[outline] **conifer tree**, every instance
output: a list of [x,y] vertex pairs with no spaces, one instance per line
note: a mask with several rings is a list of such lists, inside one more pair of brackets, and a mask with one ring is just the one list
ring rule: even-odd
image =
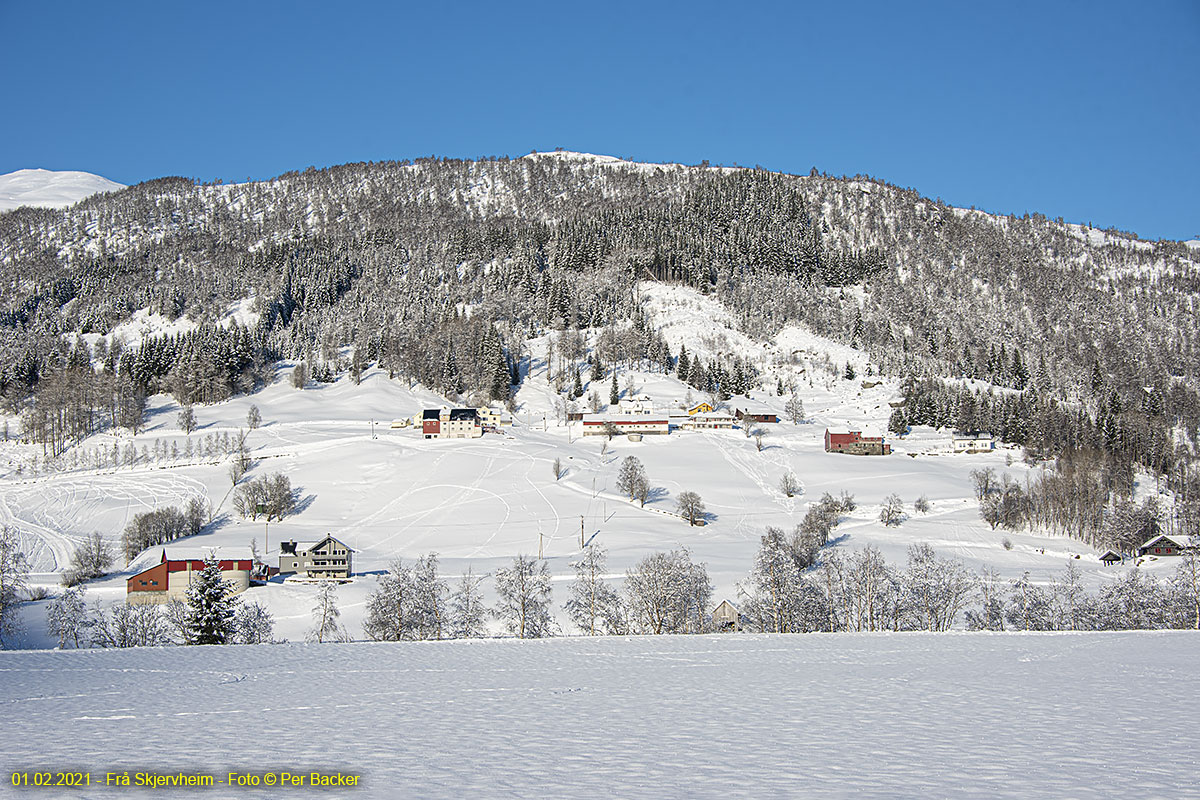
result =
[[619,401],[620,395],[618,386],[616,369],[615,371],[614,369],[611,387],[609,401],[611,405],[616,405]]
[[222,578],[220,566],[215,556],[211,554],[204,560],[204,568],[194,576],[186,594],[188,609],[188,625],[187,640],[190,645],[227,644],[233,632],[237,601],[231,594],[231,585]]
[[690,360],[685,345],[681,345],[680,349],[680,353],[676,362],[677,378],[682,381],[687,382],[690,376]]

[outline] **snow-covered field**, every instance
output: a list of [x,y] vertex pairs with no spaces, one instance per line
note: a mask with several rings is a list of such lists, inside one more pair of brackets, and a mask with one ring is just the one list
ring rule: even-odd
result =
[[[762,451],[740,431],[679,432],[634,443],[619,437],[609,443],[555,422],[553,389],[545,378],[545,337],[528,345],[534,370],[518,394],[514,426],[476,440],[426,441],[411,429],[390,429],[390,422],[447,401],[371,369],[358,387],[347,378],[299,391],[291,387],[284,368],[269,388],[213,406],[198,406],[194,443],[244,430],[250,404],[260,407],[265,423],[247,439],[256,464],[249,478],[282,470],[300,492],[300,513],[270,525],[240,519],[232,512],[226,459],[185,457],[187,439],[176,423],[178,406],[166,395],[151,398],[149,424],[139,436],[99,434],[81,446],[77,467],[36,478],[15,468],[36,449],[9,441],[0,445],[0,520],[19,529],[36,573],[31,583],[54,589],[75,545],[96,530],[115,543],[132,515],[200,495],[211,499],[216,520],[202,535],[179,542],[189,548],[256,544],[273,564],[280,540],[315,540],[330,532],[355,548],[355,580],[339,589],[340,609],[351,636],[361,636],[365,601],[391,560],[439,552],[444,575],[489,574],[518,554],[543,552],[557,580],[554,603],[564,632],[574,631],[561,610],[582,536],[607,547],[612,580],[651,552],[686,546],[707,568],[716,588],[714,600],[738,600],[738,583],[747,576],[765,526],[793,527],[824,492],[853,492],[860,506],[836,530],[835,546],[855,549],[872,544],[899,566],[910,543],[926,542],[977,571],[988,565],[1012,580],[1028,571],[1034,581],[1047,583],[1072,559],[1093,588],[1129,567],[1104,567],[1092,549],[1063,537],[992,530],[980,520],[969,477],[970,470],[989,466],[1022,482],[1031,471],[1014,451],[958,456],[941,453],[949,433],[920,429],[894,444],[895,454],[886,458],[831,455],[822,451],[825,427],[883,433],[899,386],[893,379],[865,389],[866,355],[791,327],[770,342],[757,342],[734,330],[718,303],[691,290],[651,284],[643,288],[648,312],[677,353],[680,343],[706,358],[721,352],[761,357],[764,384],[752,399],[781,412],[786,399],[774,393],[777,377],[794,380],[809,421],[759,425],[766,434]],[[276,637],[303,640],[317,588],[274,583],[250,589],[243,598],[265,604],[276,618]],[[704,397],[668,375],[633,373],[638,392],[650,393],[659,408],[672,408]],[[132,443],[139,449],[174,448],[181,454],[117,469],[85,467],[98,449]],[[656,492],[644,509],[620,496],[614,485],[622,457],[639,457]],[[89,602],[123,600],[126,578],[159,560],[157,547],[106,579],[89,584]],[[671,514],[682,491],[699,492],[710,514],[707,526],[691,527]],[[53,646],[44,631],[44,603],[27,606],[25,647]],[[884,527],[877,519],[883,499],[894,491],[905,501],[908,518],[900,527]],[[787,471],[794,472],[804,491],[789,499],[777,487]],[[924,494],[932,504],[929,514],[915,513],[911,504]],[[852,382],[839,375],[847,360],[860,372]],[[1165,558],[1146,567],[1164,573],[1175,566]],[[554,481],[551,464],[558,457],[566,474]],[[597,390],[607,401],[610,383],[603,380]]]
[[[1089,634],[742,635],[173,648],[141,651],[0,652],[2,796],[52,796],[8,786],[13,770],[89,770],[94,787],[59,796],[103,798],[131,793],[101,786],[108,771],[209,774],[347,773],[360,776],[360,791],[334,790],[334,796],[395,797],[1015,797],[1198,797],[1200,788],[1193,742],[1200,698],[1187,688],[1196,681],[1200,636],[1193,632]],[[270,797],[282,791],[237,789],[217,784],[211,789],[159,790],[153,796]]]

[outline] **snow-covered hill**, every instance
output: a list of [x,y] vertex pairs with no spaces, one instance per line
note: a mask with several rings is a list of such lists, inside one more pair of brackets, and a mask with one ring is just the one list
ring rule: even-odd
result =
[[[0,444],[0,518],[19,529],[37,574],[34,582],[53,588],[74,547],[94,530],[115,543],[133,515],[200,496],[212,501],[215,521],[202,535],[181,542],[189,547],[258,545],[274,564],[280,540],[313,540],[331,532],[356,549],[356,580],[338,590],[345,623],[352,635],[361,637],[365,601],[392,560],[438,552],[445,575],[490,574],[519,554],[537,554],[540,545],[556,581],[555,605],[564,633],[574,630],[561,611],[582,535],[606,547],[613,581],[651,552],[686,546],[708,569],[719,599],[737,600],[767,525],[791,530],[823,493],[853,493],[859,505],[837,529],[834,546],[856,550],[871,544],[899,566],[912,543],[925,542],[976,571],[989,566],[1011,580],[1028,571],[1036,582],[1049,583],[1071,558],[1094,588],[1129,567],[1106,567],[1092,549],[1069,539],[1035,533],[994,531],[981,521],[968,473],[988,466],[1021,482],[1033,472],[1009,451],[957,456],[935,454],[948,434],[920,428],[887,458],[857,458],[824,453],[825,428],[883,434],[899,385],[893,380],[865,380],[869,363],[866,354],[792,326],[765,343],[737,331],[718,302],[694,290],[651,283],[642,287],[642,305],[675,350],[686,341],[690,352],[707,360],[721,353],[755,360],[762,373],[749,399],[782,413],[787,398],[775,393],[778,382],[793,383],[809,417],[804,424],[763,424],[763,449],[741,431],[682,431],[637,442],[587,437],[558,419],[554,386],[546,380],[546,336],[527,342],[533,368],[518,394],[513,427],[473,440],[429,441],[390,422],[448,401],[371,368],[358,386],[348,378],[299,391],[290,386],[286,364],[272,385],[254,394],[195,409],[200,428],[189,437],[177,427],[178,406],[168,396],[151,397],[149,423],[140,435],[101,433],[74,448],[55,471],[31,477],[27,464],[41,450],[12,441]],[[247,435],[256,477],[282,470],[300,492],[302,512],[271,525],[238,518],[232,511],[226,456],[188,455],[244,428],[251,404],[260,407],[265,424]],[[272,610],[278,637],[301,640],[310,624],[315,587],[275,584],[253,588],[244,596]],[[665,410],[705,397],[661,372],[634,372],[621,376]],[[644,509],[614,488],[620,462],[627,455],[641,459],[655,492]],[[89,585],[89,597],[107,602],[124,599],[125,579],[159,558],[154,548],[114,575]],[[710,514],[709,525],[692,528],[671,513],[683,491],[699,492]],[[894,492],[904,500],[909,518],[899,527],[885,527],[877,520],[882,502]],[[29,608],[27,646],[46,646],[42,605]],[[136,460],[119,468],[95,468],[97,456],[116,449]],[[803,491],[789,498],[778,487],[787,472],[795,474]],[[847,361],[863,376],[852,381],[841,376]],[[918,514],[911,504],[924,495],[932,507]],[[566,473],[555,481],[551,464],[559,458]],[[593,389],[608,399],[608,380]],[[1147,567],[1167,571],[1169,559]]]
[[[202,647],[80,652],[0,652],[0,704],[6,709],[0,739],[5,796],[88,797],[143,796],[134,786],[136,772],[213,776],[211,788],[158,788],[152,796],[230,798],[305,795],[312,773],[355,776],[358,789],[314,790],[336,797],[506,798],[949,797],[1023,798],[1196,797],[1195,757],[1188,750],[1200,709],[1200,694],[1185,689],[1200,657],[1200,634],[1185,631],[1152,633],[608,637],[549,640]],[[8,789],[12,772],[69,769],[91,772],[91,788],[68,791]],[[260,789],[228,785],[230,771],[258,777]],[[281,771],[305,777],[304,786],[277,790]],[[127,773],[132,788],[105,787],[106,773]]]
[[76,171],[53,171],[42,169],[24,169],[0,175],[0,212],[24,206],[56,208],[65,208],[93,194],[123,189],[123,185],[91,173]]

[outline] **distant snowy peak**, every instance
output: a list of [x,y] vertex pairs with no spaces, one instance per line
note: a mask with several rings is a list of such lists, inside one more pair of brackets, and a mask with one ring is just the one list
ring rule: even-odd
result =
[[0,176],[0,212],[24,206],[64,208],[95,193],[113,191],[125,188],[123,185],[94,174],[76,171],[53,171],[41,169],[23,169]]

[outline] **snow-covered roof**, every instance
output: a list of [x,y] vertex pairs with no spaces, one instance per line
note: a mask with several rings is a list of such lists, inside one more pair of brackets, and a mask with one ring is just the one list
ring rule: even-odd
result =
[[1191,542],[1185,537],[1163,534],[1151,538],[1144,543],[1140,548],[1146,548],[1161,540],[1165,540],[1178,547],[1183,548],[1191,547]]
[[[297,541],[293,543],[291,540],[285,542],[281,542],[279,548],[279,553],[289,555],[298,555],[303,553],[320,543],[324,539],[312,541]],[[285,544],[288,545],[287,549],[283,549]],[[294,551],[291,549],[294,543]]]
[[191,560],[205,560],[211,556],[220,561],[227,560],[248,560],[254,558],[250,547],[232,546],[175,545],[170,545],[163,548],[166,560],[174,561]]

